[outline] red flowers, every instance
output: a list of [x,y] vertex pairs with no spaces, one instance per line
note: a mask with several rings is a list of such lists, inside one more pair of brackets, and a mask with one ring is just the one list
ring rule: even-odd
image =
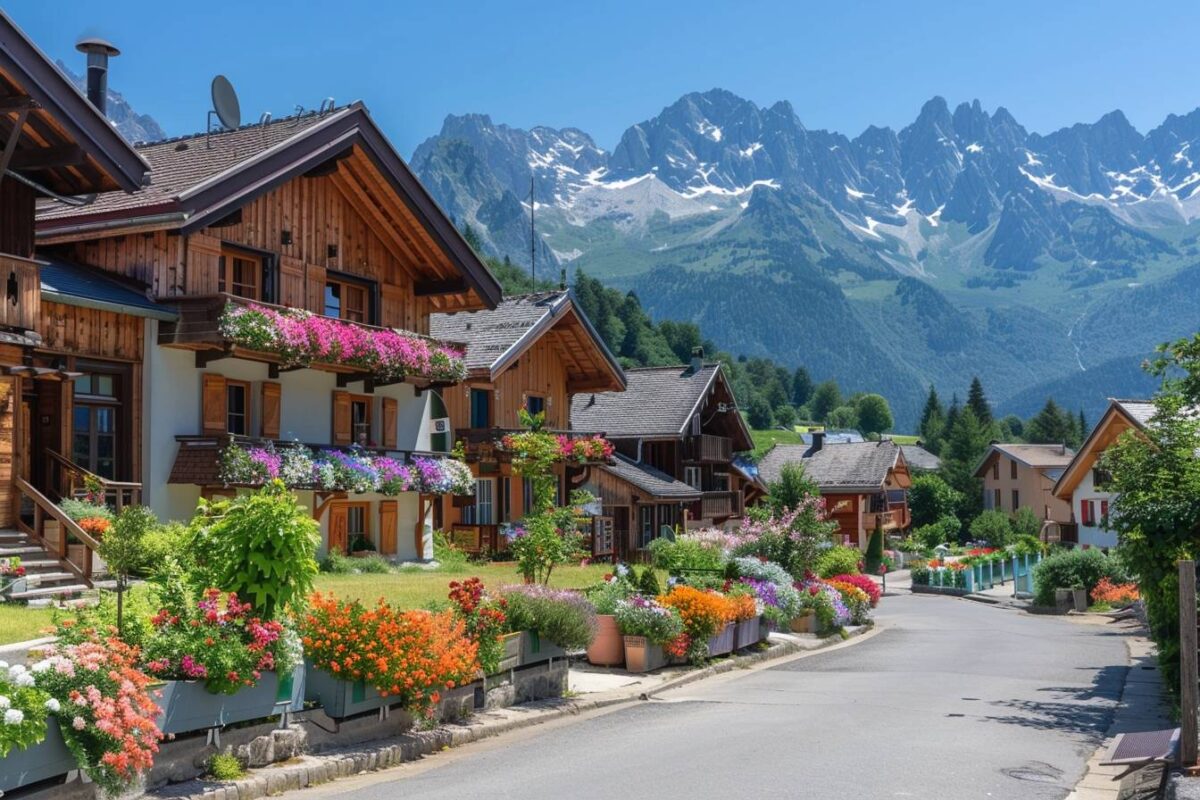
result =
[[846,584],[859,589],[867,595],[871,607],[876,607],[881,596],[881,591],[879,586],[868,576],[859,574],[854,575],[846,574],[831,577],[828,582]]

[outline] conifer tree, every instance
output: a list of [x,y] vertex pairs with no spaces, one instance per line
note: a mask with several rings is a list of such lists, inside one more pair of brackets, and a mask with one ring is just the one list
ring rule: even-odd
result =
[[974,413],[980,425],[988,428],[993,419],[990,407],[984,392],[980,379],[976,375],[973,379],[969,389],[967,403]]

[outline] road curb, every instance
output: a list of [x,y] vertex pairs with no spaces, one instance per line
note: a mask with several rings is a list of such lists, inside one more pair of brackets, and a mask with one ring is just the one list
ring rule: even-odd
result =
[[194,780],[162,787],[143,795],[156,800],[254,800],[396,766],[446,749],[458,747],[510,732],[590,712],[648,700],[662,692],[736,670],[750,669],[765,663],[796,658],[864,640],[883,629],[872,625],[855,629],[844,639],[835,636],[827,637],[817,647],[806,648],[793,641],[778,642],[763,651],[731,657],[668,681],[649,691],[617,693],[590,699],[560,699],[536,701],[496,712],[484,712],[458,723],[444,724],[429,731],[415,731],[369,746],[359,746],[352,750],[299,757],[288,763],[253,769],[241,780],[225,782]]

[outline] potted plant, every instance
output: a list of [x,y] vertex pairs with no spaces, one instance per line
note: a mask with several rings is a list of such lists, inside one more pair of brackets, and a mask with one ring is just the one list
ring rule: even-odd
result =
[[587,650],[587,659],[590,664],[602,666],[621,666],[625,659],[625,645],[616,615],[618,604],[632,595],[634,588],[627,578],[628,569],[622,565],[618,565],[616,572],[606,576],[603,582],[589,593],[589,598],[595,606],[597,623],[597,633]]
[[689,641],[688,658],[695,663],[700,663],[724,646],[725,642],[716,640],[728,630],[728,653],[732,649],[733,635],[728,606],[720,594],[685,585],[676,585],[667,594],[660,597],[659,602],[677,610],[682,620]]
[[506,612],[510,630],[521,632],[521,665],[525,666],[556,658],[563,658],[568,650],[575,651],[586,650],[595,637],[597,626],[595,608],[580,592],[550,588],[537,583],[503,587],[501,591],[506,603]]
[[9,666],[6,662],[0,662],[0,792],[6,792],[77,769],[77,762],[63,741],[56,719],[50,715],[60,709],[60,703],[35,685],[35,675],[22,665]]
[[512,634],[508,633],[507,601],[503,598],[494,598],[488,595],[481,580],[476,576],[462,581],[452,581],[449,585],[450,591],[449,596],[456,616],[463,622],[467,636],[476,644],[479,669],[486,676],[517,667],[520,660],[520,633]]
[[624,657],[627,668],[630,672],[647,672],[664,666],[667,662],[667,649],[684,635],[684,624],[678,612],[653,600],[635,595],[616,603],[615,616],[623,638]]
[[754,589],[738,582],[729,586],[726,600],[729,605],[734,627],[734,650],[740,650],[757,643],[759,639],[759,622],[760,612]]

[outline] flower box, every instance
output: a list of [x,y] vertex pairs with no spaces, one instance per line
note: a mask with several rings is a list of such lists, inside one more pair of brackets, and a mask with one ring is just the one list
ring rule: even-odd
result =
[[535,631],[522,631],[520,641],[521,650],[520,655],[520,665],[525,666],[539,663],[558,658],[566,658],[565,650],[541,636]]
[[64,742],[58,722],[53,716],[47,719],[47,735],[42,741],[25,749],[15,747],[10,750],[7,756],[0,760],[0,792],[8,792],[79,769],[79,764]]
[[811,634],[816,632],[816,618],[814,613],[810,610],[805,610],[805,612],[792,619],[789,624],[789,628],[792,633],[807,634]]
[[619,666],[624,663],[625,655],[625,645],[614,615],[597,614],[598,627],[596,637],[586,651],[587,659],[590,664],[602,666]]
[[512,632],[503,637],[504,650],[495,674],[518,668],[521,664],[522,646],[521,642],[523,632]]
[[769,634],[776,628],[775,623],[763,616],[764,617],[760,617],[759,636],[758,642],[762,643],[767,642],[769,638]]
[[667,658],[662,646],[651,643],[645,636],[623,636],[624,658],[628,672],[642,673],[652,671],[666,665]]
[[327,715],[334,719],[340,719],[375,710],[396,702],[396,698],[382,696],[376,688],[363,681],[354,681],[337,678],[325,670],[317,669],[310,663],[306,663],[306,672],[304,684],[304,700],[319,704]]
[[734,649],[736,638],[736,623],[729,623],[724,628],[709,639],[708,647],[710,656],[716,656],[730,654]]
[[753,618],[735,623],[735,650],[740,650],[751,646],[757,644],[760,639],[760,620],[758,616]]
[[231,695],[215,694],[207,690],[203,682],[178,680],[165,682],[156,701],[162,711],[156,723],[164,734],[179,734],[269,717],[285,711],[302,711],[305,692],[305,667],[297,666],[291,674],[281,679],[275,672],[265,672],[256,684]]

